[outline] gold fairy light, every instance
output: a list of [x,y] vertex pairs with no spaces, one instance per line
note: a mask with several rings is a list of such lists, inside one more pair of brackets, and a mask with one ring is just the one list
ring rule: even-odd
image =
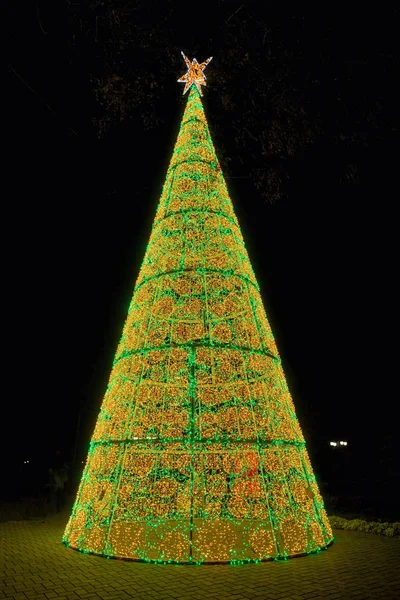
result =
[[81,551],[142,561],[190,563],[215,562],[237,563],[279,558],[317,551],[332,542],[332,533],[308,454],[257,283],[212,142],[200,96],[205,80],[203,71],[211,59],[199,64],[184,57],[189,70],[181,79],[190,92],[151,233],[94,431],[77,496],[63,538],[66,544]]

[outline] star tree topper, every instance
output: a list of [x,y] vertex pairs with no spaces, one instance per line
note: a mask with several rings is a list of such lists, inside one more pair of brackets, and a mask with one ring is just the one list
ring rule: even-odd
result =
[[200,64],[197,61],[195,57],[192,62],[187,58],[183,52],[181,52],[184,59],[186,63],[188,70],[181,78],[176,81],[180,82],[184,82],[185,86],[183,92],[184,95],[192,85],[196,85],[201,97],[203,95],[200,86],[202,85],[206,86],[206,78],[203,72],[206,67],[212,59],[212,57],[208,58],[207,60]]

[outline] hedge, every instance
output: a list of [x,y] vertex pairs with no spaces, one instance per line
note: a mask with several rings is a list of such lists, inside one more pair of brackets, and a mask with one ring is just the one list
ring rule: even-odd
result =
[[341,517],[334,516],[330,516],[329,519],[332,528],[369,533],[395,538],[400,538],[400,522],[395,522],[391,523],[387,522],[370,522],[360,519],[347,520]]

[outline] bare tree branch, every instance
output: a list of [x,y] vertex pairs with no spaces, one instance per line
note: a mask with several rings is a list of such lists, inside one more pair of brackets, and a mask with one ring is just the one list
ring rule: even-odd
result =
[[42,25],[41,22],[39,14],[39,8],[37,4],[36,5],[37,17],[40,28],[43,34],[46,35],[48,34],[48,32],[44,30]]
[[[61,119],[61,118],[53,108],[34,90],[23,78],[12,66],[13,65],[9,64],[10,69],[15,75],[19,80],[23,82],[25,86],[43,102],[48,110],[49,110],[59,118]],[[78,134],[75,130],[68,126],[68,128],[74,135],[78,135]]]

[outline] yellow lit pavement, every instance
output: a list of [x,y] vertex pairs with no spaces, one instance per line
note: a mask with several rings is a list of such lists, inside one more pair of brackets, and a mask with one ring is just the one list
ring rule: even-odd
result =
[[121,561],[83,554],[66,547],[59,541],[68,515],[64,514],[41,521],[27,521],[0,523],[0,599],[17,600],[95,600],[121,600],[133,598],[137,600],[173,599],[186,600],[212,599],[219,600],[296,600],[377,599],[394,600],[400,598],[400,540],[354,532],[335,531],[336,543],[320,554],[285,561],[237,566],[224,565],[194,566],[156,565]]

